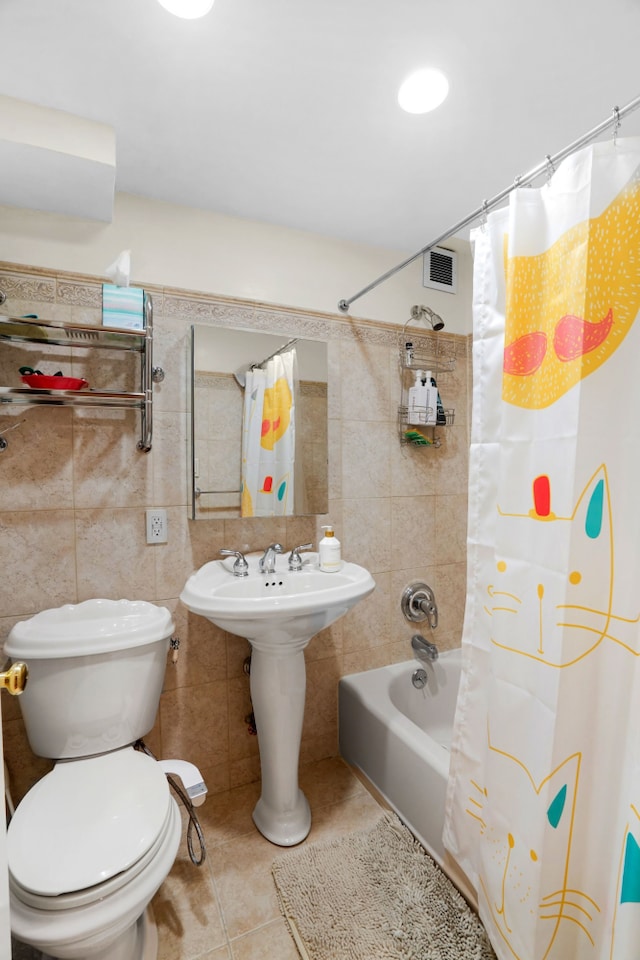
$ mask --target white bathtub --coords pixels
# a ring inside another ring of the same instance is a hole
[[[450,860],[442,844],[447,779],[449,774],[449,752],[461,665],[460,649],[442,653],[435,664],[423,664],[416,661],[405,662],[342,677],[339,684],[339,734],[341,755],[349,762],[361,770],[433,857],[451,875]],[[427,686],[420,691],[411,684],[412,673],[421,666],[429,676]]]

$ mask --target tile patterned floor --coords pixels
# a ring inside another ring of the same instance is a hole
[[[159,960],[298,960],[298,953],[281,917],[271,870],[272,860],[288,851],[270,843],[259,834],[253,824],[251,813],[259,795],[260,785],[255,783],[210,797],[197,811],[207,845],[207,858],[200,868],[191,863],[184,837],[174,867],[153,902],[159,937]],[[306,842],[332,838],[369,826],[381,815],[380,805],[341,759],[334,758],[303,766],[300,772],[300,784],[308,799],[312,814],[312,829]]]

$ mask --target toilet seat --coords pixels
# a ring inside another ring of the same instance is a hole
[[[166,776],[157,762],[145,754],[128,747],[106,755],[60,763],[33,787],[18,806],[9,826],[7,837],[7,851],[10,879],[16,896],[28,903],[32,899],[45,901],[49,910],[54,898],[60,909],[103,897],[106,885],[116,890],[144,868],[162,842],[167,829],[171,800]]]
[[[143,856],[128,869],[99,884],[79,891],[51,896],[36,894],[22,887],[11,873],[9,877],[9,884],[12,894],[25,904],[43,911],[63,911],[85,906],[104,899],[133,881],[155,858],[166,842],[173,825],[174,813],[169,805],[163,827],[155,842]]]

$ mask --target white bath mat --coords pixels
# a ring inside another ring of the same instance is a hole
[[[302,957],[306,960],[473,960],[496,960],[481,922],[454,886],[395,815],[388,812],[370,829],[336,840],[309,845],[280,857],[273,863],[272,870],[283,914]]]

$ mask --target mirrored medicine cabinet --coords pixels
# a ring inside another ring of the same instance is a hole
[[[241,461],[244,394],[243,373],[252,365],[258,365],[293,340],[293,334],[277,334],[196,324],[192,326],[189,353],[190,419],[191,423],[189,459],[190,515],[192,519],[228,519],[241,517]],[[299,442],[296,448],[297,466],[303,485],[302,494],[295,499],[292,515],[320,515],[328,512],[328,416],[327,399],[328,379],[327,346],[325,342],[299,338],[295,343],[299,382],[296,429]]]

